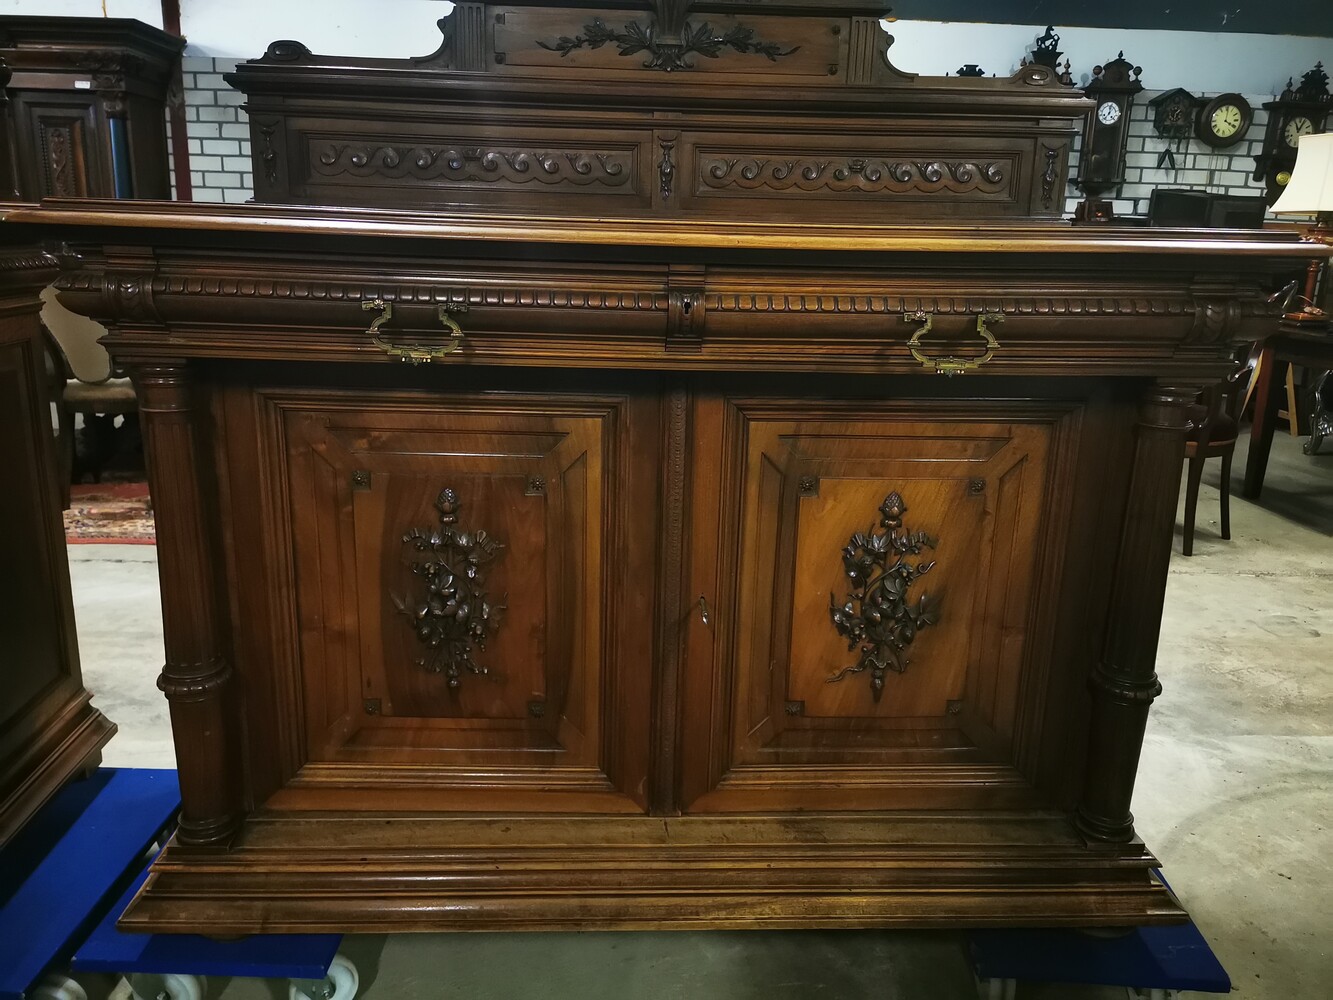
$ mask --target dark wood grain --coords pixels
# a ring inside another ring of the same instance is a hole
[[[0,250],[0,467],[9,471],[0,497],[0,641],[3,682],[0,686],[0,846],[6,842],[71,778],[97,765],[100,751],[116,730],[90,703],[91,695],[83,688],[75,628],[48,389],[45,348],[39,322],[41,288],[55,275],[55,260],[35,248]]]

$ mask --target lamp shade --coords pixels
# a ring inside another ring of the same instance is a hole
[[[1325,212],[1333,212],[1333,133],[1303,135],[1297,149],[1297,159],[1290,179],[1271,211],[1276,214],[1312,215]]]

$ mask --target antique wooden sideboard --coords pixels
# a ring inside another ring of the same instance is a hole
[[[160,684],[170,702],[184,806],[179,830],[121,923],[140,930],[265,931],[1140,923],[1181,919],[1129,812],[1147,715],[1181,468],[1185,411],[1199,387],[1231,371],[1230,346],[1267,330],[1271,279],[1316,252],[1284,234],[1072,229],[1057,220],[1069,139],[1087,103],[1035,66],[1006,79],[923,80],[891,70],[870,4],[789,4],[457,5],[440,52],[423,60],[336,61],[285,41],[235,74],[249,96],[260,200],[359,203],[222,207],[53,201],[13,215],[0,236],[62,243],[61,302],[108,325],[110,351],[136,373],[157,518],[167,657]]]
[[[9,244],[0,250],[0,469],[4,469],[5,487],[0,492],[0,698],[0,846],[7,842],[70,778],[97,766],[100,751],[116,729],[90,702],[91,696],[83,687],[75,632],[55,448],[52,432],[45,347],[39,321],[41,289],[57,276],[56,260],[36,246]]]

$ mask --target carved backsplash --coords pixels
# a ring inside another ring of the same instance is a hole
[[[1071,141],[1090,103],[1043,65],[1027,65],[1010,79],[912,76],[891,65],[881,6],[861,0],[658,2],[584,7],[537,3],[460,3],[441,23],[442,41],[436,52],[418,58],[361,60],[314,55],[296,40],[273,42],[263,58],[242,64],[226,79],[248,95],[257,201],[343,204],[583,217],[747,218],[779,204],[787,222],[864,221],[867,201],[893,202],[895,220],[1057,218]]]

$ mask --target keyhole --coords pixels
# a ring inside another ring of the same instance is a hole
[[[689,315],[692,311],[692,301],[687,299],[683,303],[683,311],[685,315]]]

